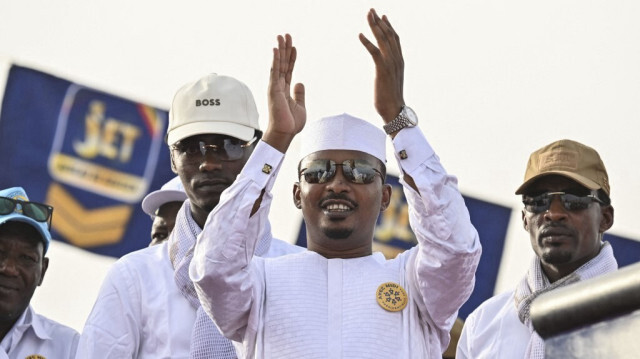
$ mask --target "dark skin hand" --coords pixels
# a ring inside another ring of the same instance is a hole
[[[381,19],[373,8],[367,15],[367,20],[377,42],[377,47],[362,34],[359,34],[359,38],[362,43],[370,54],[374,62],[376,71],[374,89],[374,105],[378,113],[382,118],[385,124],[389,123],[400,113],[402,108],[405,104],[403,95],[404,62],[399,37],[391,25],[386,15],[383,15]],[[405,172],[404,177],[405,182],[418,192],[419,191],[413,179]],[[394,139],[398,132],[390,134]]]
[[[294,137],[303,129],[306,122],[305,93],[304,85],[299,83],[294,86],[293,97],[291,93],[291,83],[292,75],[297,56],[297,50],[292,44],[292,39],[290,35],[277,36],[278,48],[273,48],[273,58],[270,76],[268,101],[269,107],[269,124],[262,139],[264,141],[281,152],[285,154]]]
[[[403,91],[404,62],[399,37],[391,25],[385,14],[380,18],[374,9],[371,9],[367,15],[367,20],[378,45],[377,47],[372,42],[368,40],[364,34],[359,34],[359,38],[362,43],[370,54],[374,62],[376,72],[374,90],[374,105],[377,111],[386,124],[390,122],[400,113],[401,109],[404,104]]]
[[[280,35],[277,37],[278,47],[273,49],[273,57],[270,75],[268,95],[269,117],[269,124],[261,140],[285,154],[294,137],[303,129],[306,122],[305,89],[303,84],[299,83],[294,86],[293,97],[291,91],[291,82],[293,71],[297,56],[297,50],[292,44],[292,37],[288,33],[284,37]],[[251,215],[255,214],[259,208],[262,198],[262,194],[254,204]]]

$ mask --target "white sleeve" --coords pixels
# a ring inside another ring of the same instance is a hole
[[[436,326],[441,343],[445,349],[449,340],[449,331],[455,320],[459,309],[471,295],[475,281],[475,272],[480,258],[481,248],[477,231],[470,222],[470,217],[462,196],[457,187],[457,178],[446,172],[435,153],[419,128],[406,128],[399,132],[394,141],[396,158],[403,173],[401,180],[409,206],[409,216],[410,224],[418,240],[418,249],[412,253],[407,264],[407,277],[414,287],[421,295],[418,305],[422,314]],[[405,183],[403,178],[405,173],[412,176],[419,193]]]
[[[460,359],[473,359],[472,353],[473,353],[471,346],[472,342],[469,337],[473,335],[473,330],[475,326],[475,317],[474,313],[470,314],[465,322],[457,345],[455,358]]]
[[[261,140],[235,182],[222,195],[219,203],[209,215],[202,232],[198,238],[190,268],[190,277],[194,284],[203,308],[214,320],[219,329],[226,337],[238,342],[253,339],[244,337],[248,333],[254,333],[257,325],[255,318],[259,310],[262,282],[259,266],[252,262],[255,247],[268,220],[268,214],[272,196],[270,192],[283,159],[284,155]],[[255,201],[264,192],[259,209],[254,215],[250,217]]]

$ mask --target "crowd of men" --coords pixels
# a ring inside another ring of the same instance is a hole
[[[374,40],[360,33],[360,41],[375,65],[374,102],[379,119],[362,120],[346,113],[307,120],[304,85],[291,82],[299,55],[290,35],[278,36],[272,59],[268,93],[268,127],[261,130],[253,94],[243,82],[231,76],[209,74],[178,89],[172,102],[166,141],[175,178],[143,199],[142,208],[153,218],[150,246],[120,258],[108,272],[82,334],[35,313],[29,304],[36,287],[42,283],[49,261],[45,256],[51,239],[52,206],[30,201],[21,187],[0,190],[0,358],[442,358],[459,310],[472,293],[482,246],[457,185],[457,178],[446,171],[427,137],[429,125],[418,126],[418,116],[403,100],[404,61],[398,36],[387,17],[370,10],[367,18]],[[611,247],[601,236],[614,224],[607,171],[596,150],[572,140],[558,140],[532,153],[517,194],[523,197],[522,221],[535,256],[517,288],[487,300],[466,319],[457,347],[457,358],[541,358],[545,345],[532,326],[528,308],[539,294],[618,269]],[[390,260],[371,248],[377,217],[389,206],[392,188],[386,182],[386,141],[391,141],[402,187],[409,204],[409,220],[418,245]],[[306,250],[272,237],[269,217],[273,195],[271,191],[289,147],[296,136],[301,136],[297,178],[292,179],[292,202],[302,212],[307,234]],[[197,99],[218,99],[215,106],[195,106]]]

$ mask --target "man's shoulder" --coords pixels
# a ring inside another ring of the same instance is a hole
[[[168,242],[163,242],[163,243],[156,245],[140,249],[129,253],[125,255],[116,261],[116,264],[125,265],[130,265],[159,262],[163,261],[168,259]]]
[[[276,238],[272,238],[270,246],[268,252],[263,256],[266,258],[270,258],[282,256],[290,254],[300,253],[301,252],[306,251],[306,248],[301,247],[284,241]]]
[[[498,294],[488,299],[478,306],[470,315],[470,317],[482,318],[483,317],[489,317],[493,318],[497,316],[502,312],[505,307],[512,306],[515,312],[514,293],[513,289],[505,292]]]
[[[173,272],[172,266],[169,259],[168,248],[168,242],[141,249],[127,254],[116,261],[111,268],[108,277],[127,277],[127,281],[133,280],[133,277],[142,277],[147,278],[150,273],[154,273],[154,278],[162,277],[163,272]]]
[[[51,337],[52,340],[68,341],[70,342],[79,338],[79,333],[74,329],[58,322],[43,315],[37,313],[33,310],[33,317],[32,319],[34,327],[39,327],[40,329],[45,331],[47,335]]]

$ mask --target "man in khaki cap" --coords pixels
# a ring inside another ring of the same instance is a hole
[[[543,147],[531,154],[522,185],[516,190],[516,194],[522,195],[523,204],[522,217],[524,229],[529,232],[531,245],[535,255],[528,271],[515,290],[498,295],[486,301],[467,318],[458,345],[457,358],[544,358],[544,342],[533,329],[529,315],[530,304],[538,295],[571,283],[588,279],[618,269],[610,243],[602,241],[603,234],[613,225],[614,210],[611,205],[609,181],[605,167],[597,152],[592,148],[571,140],[560,140]]]

